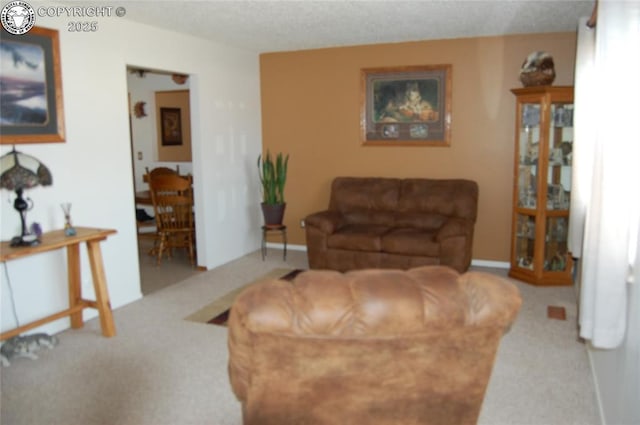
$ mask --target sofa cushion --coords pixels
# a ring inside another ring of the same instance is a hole
[[[477,211],[478,188],[476,183],[464,180],[439,180],[417,179],[407,179],[402,181],[400,196],[398,203],[398,211],[407,212],[417,212],[438,214],[450,217],[456,217],[468,219],[475,222]]]
[[[390,230],[388,227],[375,225],[346,225],[337,232],[329,236],[327,240],[327,248],[336,249],[362,251],[370,251],[379,252],[381,249],[381,237]]]
[[[433,231],[420,230],[413,228],[400,228],[398,229],[393,229],[386,233],[382,237],[382,251],[388,253],[421,256],[438,257],[440,253],[440,243],[436,240],[436,235]]]
[[[435,231],[441,228],[451,218],[440,214],[413,212],[397,212],[395,215],[394,226],[400,228],[411,228]]]
[[[347,212],[342,215],[343,220],[346,224],[363,225],[375,225],[389,227],[395,227],[396,213],[389,211],[361,210],[361,209]]]
[[[335,179],[332,184],[331,196],[329,210],[337,210],[343,213],[360,210],[391,211],[396,211],[398,200],[400,193],[400,180],[387,178],[373,178],[340,177]]]

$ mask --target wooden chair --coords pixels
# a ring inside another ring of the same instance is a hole
[[[156,167],[150,170],[149,167],[145,167],[146,174],[143,177],[143,181],[148,182],[152,178],[156,176],[163,175],[171,174],[176,175],[180,175],[180,169],[178,164],[175,169],[170,168],[162,166],[163,167]]]
[[[193,209],[193,198],[190,180],[175,174],[164,174],[155,176],[149,180],[150,191],[155,213],[156,223],[160,240],[157,249],[157,264],[160,265],[162,257],[165,253],[171,258],[173,248],[184,248],[188,250],[191,264],[195,266],[195,229]]]
[[[157,255],[159,242],[160,242],[160,235],[156,228],[156,221],[141,221],[137,220],[137,227],[139,240],[147,238],[153,239],[153,246],[149,251],[149,255],[153,256]],[[149,167],[145,167],[145,173],[143,176],[143,181],[148,183],[152,177],[162,175],[180,175],[180,168],[177,164],[175,169],[163,166],[154,168],[150,170]],[[147,204],[146,198],[142,203],[143,204]],[[141,194],[150,191],[142,191]],[[150,200],[150,192],[149,194],[149,202]]]

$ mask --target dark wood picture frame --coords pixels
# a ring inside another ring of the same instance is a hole
[[[416,66],[361,69],[361,132],[362,142],[366,146],[450,146],[451,124],[452,71],[452,65],[426,65]]]
[[[174,108],[160,107],[161,142],[163,146],[178,146],[183,144],[183,140],[181,116],[181,108]]]
[[[0,41],[0,51],[2,55],[2,65],[3,73],[0,77],[1,84],[0,95],[0,144],[58,143],[65,142],[65,135],[62,82],[60,60],[59,37],[58,31],[34,26],[29,32],[21,35],[15,35],[2,30],[2,37]]]

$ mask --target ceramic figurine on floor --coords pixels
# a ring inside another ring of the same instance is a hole
[[[65,224],[64,231],[66,236],[72,236],[76,235],[76,230],[72,225],[71,223],[70,212],[72,204],[70,203],[62,203],[61,206],[63,210],[65,217]]]
[[[21,357],[29,358],[35,361],[38,357],[36,352],[45,347],[52,350],[58,343],[58,338],[44,333],[37,333],[35,334],[20,336],[16,336],[5,341],[0,349],[1,359],[2,366],[10,366],[10,360]]]

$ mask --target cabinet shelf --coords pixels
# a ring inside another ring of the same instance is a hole
[[[573,140],[573,87],[540,86],[512,90],[516,97],[515,155],[514,162],[514,188],[512,224],[511,265],[509,275],[535,285],[568,285],[572,283],[573,263],[567,244],[571,182],[571,155]]]

